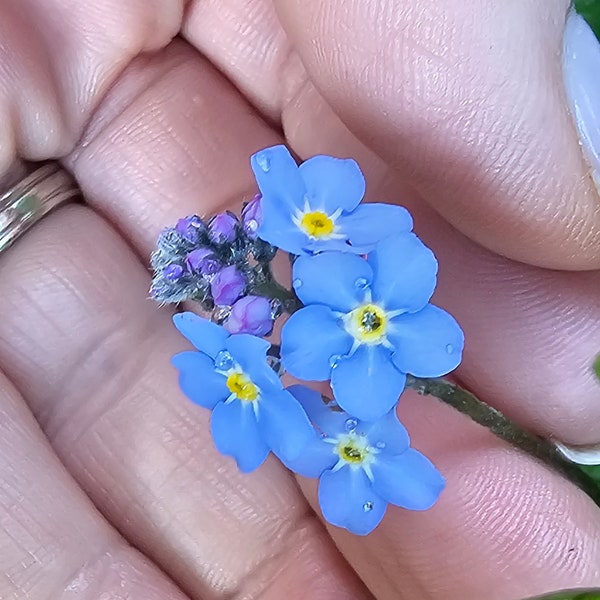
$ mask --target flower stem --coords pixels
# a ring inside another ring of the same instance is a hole
[[[264,296],[270,299],[276,299],[282,302],[284,310],[290,314],[301,308],[302,305],[293,290],[291,290],[280,284],[275,278],[272,272],[270,263],[262,265],[261,272],[263,276],[263,280],[255,285],[253,292],[259,295]]]
[[[413,389],[422,395],[430,395],[438,399],[467,416],[473,421],[486,428],[498,437],[553,468],[574,483],[590,496],[595,503],[600,507],[600,490],[593,480],[576,465],[565,459],[552,443],[541,437],[524,430],[515,423],[468,391],[456,385],[442,379],[436,379],[418,378],[409,376],[407,380],[407,387]]]

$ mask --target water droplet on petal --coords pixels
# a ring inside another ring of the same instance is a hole
[[[256,156],[256,162],[259,167],[266,173],[270,170],[270,160],[268,156],[264,153],[258,153]]]
[[[258,229],[258,223],[255,219],[251,219],[245,223],[245,226],[248,232],[252,233],[256,233]]]
[[[446,351],[448,354],[452,354],[454,350],[454,347],[450,344],[449,343],[446,347]]]
[[[386,445],[387,444],[383,441],[380,441],[376,443],[376,448],[377,448],[381,450],[385,449]]]
[[[347,419],[345,423],[345,430],[349,433],[354,432],[356,429],[358,425],[358,421],[356,419],[352,418],[351,419]]]
[[[373,502],[369,501],[368,501],[363,504],[363,508],[364,512],[369,512],[374,509],[372,508],[374,507]]]
[[[302,280],[298,278],[297,278],[293,280],[293,287],[296,289],[302,286],[303,284]]]
[[[355,286],[359,289],[364,289],[368,287],[369,283],[367,279],[363,278],[357,278],[355,282]]]
[[[331,368],[333,369],[337,367],[341,359],[341,355],[332,355],[329,359],[329,363]]]
[[[227,371],[234,367],[235,363],[234,359],[229,352],[225,351],[220,351],[217,355],[215,359],[215,367],[219,370],[223,371]]]
[[[419,395],[425,395],[426,391],[426,386],[423,384],[419,384],[421,385],[417,385],[414,389]]]

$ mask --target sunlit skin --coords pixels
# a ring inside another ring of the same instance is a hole
[[[316,481],[296,480],[273,458],[252,475],[241,475],[211,444],[209,416],[182,397],[170,357],[189,348],[172,326],[170,312],[149,302],[148,257],[160,229],[186,215],[236,210],[256,193],[248,157],[257,150],[284,141],[300,159],[321,153],[357,159],[366,176],[368,201],[402,202],[413,212],[417,231],[440,259],[440,282],[434,301],[454,314],[467,334],[465,358],[457,376],[483,399],[538,433],[581,445],[600,441],[598,386],[589,372],[600,338],[600,202],[564,101],[559,55],[568,0],[478,1],[326,0],[5,0],[0,7],[0,179],[11,179],[19,160],[59,159],[80,183],[87,203],[59,209],[0,258],[0,400],[2,429],[0,452],[2,546],[0,553],[7,575],[0,582],[0,597],[126,596],[134,600],[256,598],[263,600],[377,600],[516,599],[555,589],[600,584],[600,511],[569,483],[430,398],[406,393],[399,406],[413,446],[431,458],[449,483],[435,508],[417,513],[391,507],[379,528],[365,539],[323,525],[315,511]]]

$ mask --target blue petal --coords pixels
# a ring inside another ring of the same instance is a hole
[[[283,390],[276,393],[270,393],[262,396],[258,404],[258,420],[259,428],[264,439],[274,453],[282,460],[292,460],[300,455],[314,439],[315,432],[306,414],[301,406],[291,393]]]
[[[282,460],[283,464],[289,469],[302,476],[312,478],[319,478],[324,471],[332,468],[338,461],[339,457],[335,451],[335,446],[324,442],[319,436],[313,433],[313,439],[299,455],[292,460]]]
[[[373,477],[373,487],[379,495],[390,503],[411,510],[427,510],[436,502],[445,486],[445,479],[431,462],[421,453],[413,449],[410,449],[400,455],[392,457],[383,457],[374,461],[371,465]]]
[[[277,145],[262,150],[251,156],[251,166],[257,183],[262,195],[261,206],[263,210],[263,217],[269,206],[263,203],[266,197],[272,202],[284,205],[288,211],[292,212],[296,209],[302,209],[304,205],[305,186],[296,162],[286,147],[282,145]]]
[[[382,417],[395,406],[405,386],[406,376],[395,368],[391,360],[391,352],[378,345],[362,345],[350,356],[341,358],[333,370],[331,376],[331,384],[336,401],[347,412],[358,419],[365,421],[374,421]]]
[[[321,210],[329,214],[333,213],[339,208],[348,211],[353,210],[361,201],[365,192],[365,179],[357,163],[351,159],[342,159],[329,156],[319,155],[311,158],[300,165],[299,170],[304,182],[309,203],[312,210]]]
[[[303,246],[305,251],[310,255],[316,254],[320,252],[339,252],[357,255],[364,255],[373,250],[374,244],[363,245],[361,246],[355,245],[350,245],[347,240],[342,238],[338,239],[320,240],[309,239],[309,241]]]
[[[269,453],[269,449],[260,434],[253,408],[251,402],[234,401],[226,404],[222,403],[217,404],[212,413],[211,424],[211,430],[215,446],[222,454],[232,456],[236,461],[241,471],[248,472],[255,470],[263,463]]]
[[[324,517],[328,522],[336,526],[344,528],[357,535],[367,535],[381,522],[387,507],[387,502],[380,497],[373,489],[370,482],[362,469],[351,468],[346,466],[337,471],[325,471],[321,477],[318,492],[319,503]]]
[[[293,271],[293,285],[297,295],[305,305],[316,304],[325,305],[336,311],[347,312],[351,311],[365,300],[366,289],[373,282],[373,272],[366,260],[354,255],[335,252],[326,252],[312,257],[304,256],[297,259],[294,264]]]
[[[324,306],[313,305],[301,309],[293,314],[283,327],[281,335],[281,353],[283,364],[290,373],[300,379],[316,381],[324,381],[330,378],[332,358],[348,353],[352,346],[352,338],[339,322],[339,320],[330,309]]]
[[[364,434],[368,439],[370,445],[379,449],[382,454],[396,455],[405,451],[409,448],[410,442],[409,434],[404,426],[399,421],[395,410],[393,410],[380,419],[372,423],[366,423],[360,422],[357,427],[357,430]]]
[[[173,322],[180,333],[186,337],[197,349],[213,358],[224,348],[225,342],[230,334],[223,328],[210,321],[191,312],[185,312],[173,315]]]
[[[302,385],[294,385],[286,388],[300,403],[310,420],[317,429],[319,433],[323,434],[327,437],[334,437],[347,431],[345,427],[350,416],[341,410],[333,400],[325,402],[322,395],[317,391]]]
[[[409,373],[417,377],[439,377],[448,373],[457,367],[461,361],[464,344],[464,335],[460,327],[453,317],[439,307],[430,304],[417,313],[398,316],[391,320],[388,330],[388,337],[395,350],[391,358],[398,369],[405,373]]]
[[[396,234],[410,232],[413,226],[413,221],[409,212],[401,206],[379,203],[361,205],[350,214],[342,216],[339,222],[341,231],[353,245],[361,246],[368,245],[373,245],[391,235]]]
[[[206,408],[212,409],[217,403],[226,399],[230,394],[226,384],[226,378],[215,371],[213,360],[207,356],[198,352],[187,351],[177,354],[172,358],[171,362],[179,371],[179,386],[186,396],[193,402]]]
[[[266,358],[266,353],[270,347],[270,343],[263,339],[249,334],[236,334],[230,336],[226,343],[226,349],[249,377],[257,386],[266,390],[272,389],[279,390],[283,389],[279,378],[273,370],[268,364]]]
[[[294,254],[299,255],[304,253],[304,248],[310,243],[310,239],[292,220],[292,215],[295,214],[296,209],[290,209],[276,198],[268,196],[261,198],[262,222],[258,230],[258,236],[272,245],[285,251]]]
[[[431,297],[436,285],[438,264],[432,251],[423,244],[416,235],[409,233],[389,236],[380,242],[368,257],[368,261],[372,266],[375,276],[373,287],[373,294],[374,300],[382,304],[386,310],[401,310],[409,312],[416,312],[425,306]]]

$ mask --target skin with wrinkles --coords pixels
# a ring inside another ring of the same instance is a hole
[[[579,443],[600,441],[599,389],[589,373],[600,321],[598,272],[576,272],[597,266],[595,192],[589,185],[553,66],[567,2],[447,3],[437,19],[428,2],[342,2],[242,0],[126,0],[7,0],[0,8],[0,161],[3,177],[10,177],[15,159],[60,158],[81,184],[88,206],[69,206],[48,217],[0,259],[0,389],[2,528],[8,534],[1,548],[0,598],[26,592],[31,599],[126,595],[131,598],[392,599],[486,598],[509,600],[561,588],[600,585],[600,522],[596,506],[569,484],[432,399],[406,394],[399,410],[417,448],[429,456],[449,480],[448,488],[436,508],[422,514],[393,509],[373,535],[362,539],[323,526],[315,514],[315,482],[295,480],[272,458],[258,472],[245,477],[211,445],[206,414],[186,402],[179,390],[169,357],[187,346],[171,325],[169,312],[149,303],[147,258],[160,228],[191,212],[206,214],[235,206],[255,193],[247,157],[256,150],[283,140],[302,158],[321,152],[355,157],[366,171],[369,199],[401,200],[414,212],[418,231],[440,256],[441,280],[437,302],[455,314],[467,330],[467,351],[459,375],[479,395],[535,430]],[[529,92],[553,127],[541,127],[533,110],[526,112],[502,77],[517,55],[533,81]],[[531,34],[489,38],[492,23],[521,23]],[[530,263],[564,268],[553,272],[500,257],[459,233],[457,229],[495,250]],[[494,79],[508,97],[499,106],[484,85]],[[484,39],[494,41],[481,63],[469,46]],[[461,100],[465,97],[484,102],[469,119]],[[445,63],[438,60],[429,44],[444,37]],[[441,67],[468,58],[461,70]],[[561,151],[562,167],[547,159]],[[479,63],[488,71],[470,78]]]

